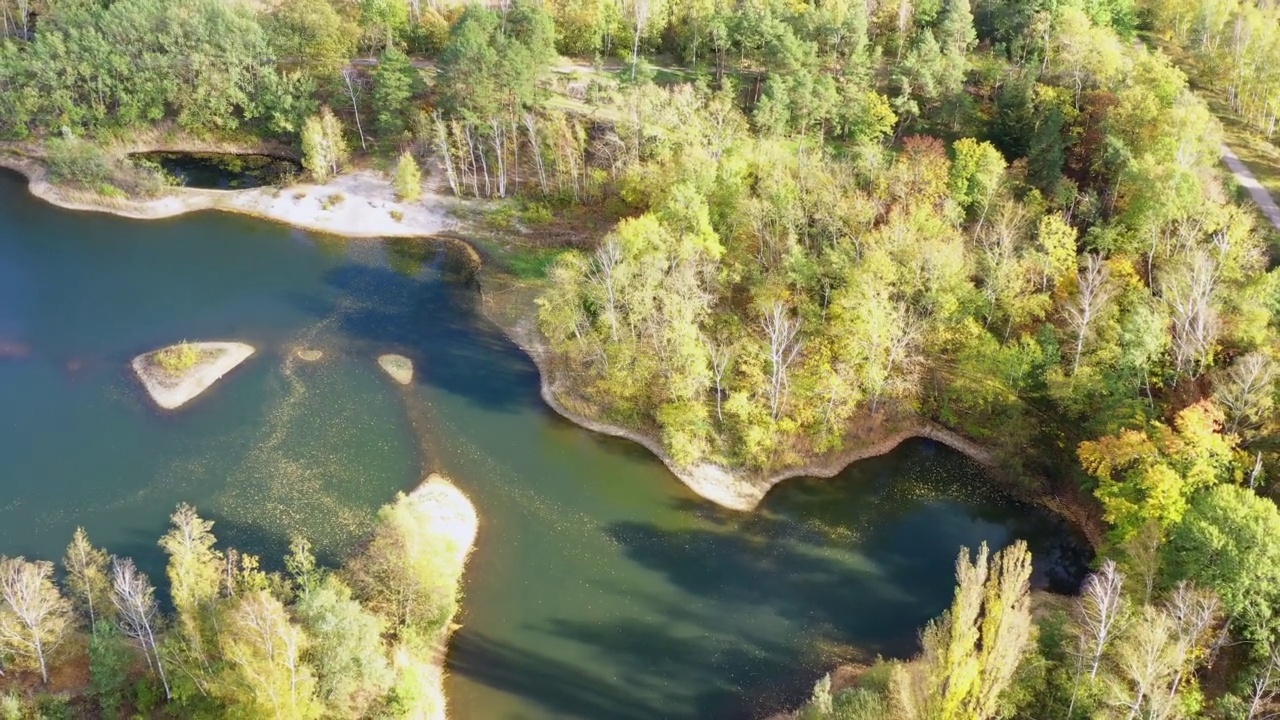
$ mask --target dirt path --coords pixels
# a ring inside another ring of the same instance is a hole
[[[1221,150],[1223,158],[1237,180],[1248,192],[1263,213],[1277,230],[1280,230],[1280,209],[1268,190],[1260,184],[1251,171],[1229,147],[1222,145]]]

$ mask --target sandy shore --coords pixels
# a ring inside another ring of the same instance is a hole
[[[467,560],[474,546],[478,530],[478,516],[474,505],[464,493],[443,476],[433,473],[407,497],[416,505],[426,531],[447,538],[456,552],[439,570],[450,575],[454,584],[460,584]],[[447,633],[442,639],[431,665],[431,672],[424,691],[431,695],[434,714],[425,720],[447,720],[447,701],[443,686],[445,658],[449,639],[456,627],[451,617]]]
[[[67,210],[105,213],[136,219],[162,219],[199,211],[216,210],[253,216],[309,230],[349,237],[415,237],[435,235],[452,230],[457,224],[448,212],[446,199],[434,193],[424,193],[424,199],[416,203],[398,202],[390,178],[374,171],[358,170],[342,174],[323,184],[304,183],[282,189],[269,187],[227,191],[189,188],[171,188],[165,196],[146,200],[108,198],[91,192],[56,186],[47,181],[45,168],[34,159],[0,151],[0,165],[26,175],[31,194]]]
[[[996,462],[989,452],[958,434],[924,420],[916,420],[909,426],[861,447],[831,454],[814,463],[789,467],[771,474],[749,473],[710,463],[702,463],[687,467],[676,464],[656,439],[635,430],[587,418],[564,407],[557,397],[559,385],[547,369],[547,350],[537,330],[530,325],[508,330],[508,334],[533,360],[539,369],[542,399],[556,412],[572,422],[597,432],[634,441],[644,446],[660,459],[674,475],[701,497],[729,509],[752,512],[773,487],[784,480],[797,477],[833,477],[853,462],[889,453],[907,439],[926,438],[945,444],[990,469],[996,469]]]
[[[232,342],[191,343],[202,359],[189,369],[177,375],[169,375],[154,365],[153,357],[164,348],[136,356],[131,362],[132,368],[154,402],[163,409],[172,410],[182,406],[201,394],[254,353],[255,349],[247,344]]]

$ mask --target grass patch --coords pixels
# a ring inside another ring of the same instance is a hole
[[[549,268],[561,254],[568,250],[561,248],[541,248],[523,247],[514,249],[503,259],[503,265],[508,272],[521,279],[530,280],[536,280],[545,279]]]
[[[161,349],[154,354],[153,361],[159,368],[171,374],[178,374],[188,371],[197,365],[200,360],[200,353],[196,346],[184,341],[176,345]]]
[[[345,201],[345,196],[341,193],[334,193],[322,199],[321,205],[323,210],[329,210]]]

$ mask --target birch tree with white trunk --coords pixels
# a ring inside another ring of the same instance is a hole
[[[1081,357],[1088,342],[1092,339],[1097,319],[1106,309],[1116,294],[1116,290],[1110,276],[1110,271],[1103,256],[1091,254],[1086,255],[1077,273],[1077,292],[1064,311],[1067,322],[1074,336],[1074,347],[1072,369],[1073,376],[1078,369]]]
[[[168,700],[172,697],[162,659],[158,651],[157,635],[159,618],[158,610],[154,597],[154,588],[145,575],[138,571],[133,561],[127,558],[112,558],[112,601],[119,615],[119,626],[124,635],[136,643],[142,651],[150,669],[158,673]]]
[[[49,658],[74,629],[74,618],[71,603],[62,596],[53,581],[54,565],[46,561],[27,561],[24,557],[0,558],[0,598],[4,602],[0,609],[0,646],[9,654],[39,670],[43,683],[48,684]]]
[[[769,344],[770,376],[770,384],[768,389],[772,418],[777,420],[785,403],[785,398],[789,384],[789,374],[790,368],[804,345],[799,337],[801,319],[792,317],[790,310],[782,302],[774,302],[764,316],[762,326]]]

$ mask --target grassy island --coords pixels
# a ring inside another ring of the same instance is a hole
[[[204,392],[233,369],[249,358],[255,351],[253,347],[242,343],[228,342],[208,342],[190,343],[184,342],[137,356],[131,362],[131,366],[151,398],[160,407],[167,410],[179,408]]]

